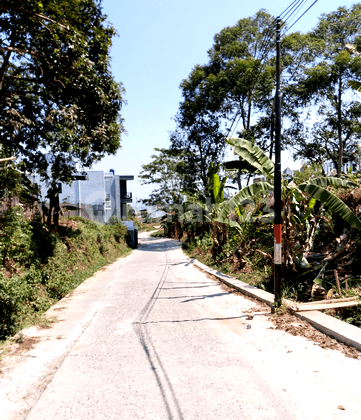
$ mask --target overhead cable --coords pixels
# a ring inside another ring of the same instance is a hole
[[[284,34],[288,32],[304,15],[319,1],[317,0],[315,0],[312,4],[298,19],[288,28],[287,29],[284,33]]]
[[[264,60],[271,48],[274,41],[272,36],[274,32],[276,25],[276,19],[273,19],[269,26],[265,32],[261,45],[256,54],[255,58],[259,65],[255,68],[255,72],[251,89],[255,86],[258,81],[261,72],[265,65]],[[282,20],[282,27],[286,26],[288,21],[295,15],[304,4],[308,0],[294,0],[279,16]],[[232,131],[232,136],[240,120],[241,115],[238,116],[238,112],[237,111],[226,136],[227,138]],[[316,0],[297,20],[292,26],[315,4],[318,0]],[[237,117],[238,117],[238,122],[235,124]]]
[[[292,18],[292,17],[298,10],[306,0],[298,0],[290,9],[284,16],[279,16],[282,20],[283,21],[283,25],[282,26],[288,21]]]

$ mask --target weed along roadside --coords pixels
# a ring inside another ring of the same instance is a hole
[[[360,173],[342,174],[340,178],[322,175],[321,167],[304,165],[301,170],[282,180],[281,202],[282,206],[282,252],[280,256],[282,277],[281,298],[290,300],[296,311],[308,312],[319,309],[327,310],[328,314],[361,328],[361,263],[361,198]],[[224,166],[228,171],[246,169],[262,177],[255,178],[253,183],[242,188],[232,196],[225,194],[226,176],[220,165],[210,164],[208,172],[208,190],[204,192],[185,191],[186,200],[180,205],[168,206],[163,224],[165,236],[182,240],[189,256],[193,257],[210,266],[268,292],[275,293],[274,244],[275,203],[274,196],[274,163],[261,149],[251,142],[240,138],[226,140],[243,161],[225,162]]]
[[[286,298],[282,299],[282,306],[272,316],[270,313],[270,319],[275,325],[275,329],[281,329],[294,335],[304,336],[324,348],[338,349],[349,357],[359,358],[361,349],[361,328],[334,317],[336,309],[327,310],[325,314],[323,306],[329,306],[331,301],[334,306],[340,308],[354,302],[354,298],[333,299],[329,301],[324,300],[302,304]],[[259,301],[271,307],[274,303],[274,295],[263,286],[267,283],[269,268],[265,266],[263,270],[252,269],[252,265],[243,273],[232,271],[232,266],[213,262],[208,249],[189,245],[183,242],[183,251],[191,258],[192,264],[202,271],[211,276],[212,279],[224,284],[228,291]],[[157,237],[164,236],[164,232],[157,232],[151,235]]]
[[[313,310],[302,312],[297,312],[297,310],[292,310],[291,302],[283,299],[284,305],[275,315],[290,312],[301,320],[306,321],[322,333],[326,334],[344,344],[354,347],[361,352],[361,329],[335,318],[321,312],[314,308]],[[219,281],[232,289],[241,293],[246,296],[256,299],[270,306],[274,304],[274,295],[264,290],[258,288],[228,275],[224,274],[217,270],[213,269],[194,259],[193,264]],[[282,324],[282,320],[275,322],[278,326]],[[351,357],[356,357],[353,352]],[[286,332],[289,329],[285,328]]]
[[[27,220],[23,215],[21,207],[13,207],[6,211],[1,221],[0,253],[2,260],[2,266],[0,270],[0,341],[12,336],[22,328],[34,324],[44,322],[42,314],[54,304],[76,288],[82,282],[104,266],[131,252],[131,248],[127,244],[127,229],[121,222],[105,225],[79,217],[72,217],[60,219],[57,230],[49,231],[39,218],[32,220]]]

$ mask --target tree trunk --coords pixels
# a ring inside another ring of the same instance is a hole
[[[47,225],[48,229],[51,229],[51,227],[57,228],[59,224],[60,203],[59,202],[59,193],[56,183],[55,186],[53,186],[49,189],[48,194],[49,200],[50,198],[49,211],[47,217]]]

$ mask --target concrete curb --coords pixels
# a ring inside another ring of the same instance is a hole
[[[306,313],[300,313],[294,312],[295,316],[310,323],[318,330],[348,345],[352,346],[361,351],[361,328],[348,324],[342,321],[318,311],[310,311]],[[270,306],[272,306],[274,302],[274,295],[270,293],[243,282],[232,277],[210,268],[207,266],[194,259],[192,259],[193,264],[202,270],[214,276],[229,287],[233,288],[247,296],[260,300]]]

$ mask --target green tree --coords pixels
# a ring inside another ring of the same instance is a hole
[[[120,136],[124,130],[120,113],[123,102],[123,86],[114,81],[109,69],[109,54],[114,28],[105,24],[106,16],[101,13],[100,0],[49,0],[45,2],[30,0],[2,0],[0,7],[0,131],[1,155],[8,156],[15,154],[23,163],[23,170],[40,173],[43,179],[48,181],[52,191],[56,191],[57,181],[69,182],[78,162],[86,169],[106,154],[114,154],[120,146]]]
[[[150,195],[148,199],[141,199],[144,204],[152,206],[164,207],[176,204],[182,204],[183,200],[182,190],[186,188],[194,188],[197,184],[197,179],[195,173],[192,169],[193,165],[193,155],[183,150],[177,150],[161,148],[154,148],[158,154],[151,155],[152,162],[142,166],[143,170],[139,174],[142,184],[155,184],[157,187]]]
[[[303,131],[300,136],[289,136],[290,143],[294,149],[294,156],[304,158],[315,163],[321,163],[325,159],[334,161],[339,176],[344,159],[351,159],[356,149],[357,143],[361,136],[361,105],[359,101],[354,99],[349,83],[352,80],[361,81],[361,57],[356,54],[350,54],[347,50],[347,44],[361,44],[361,39],[359,35],[359,24],[361,16],[361,4],[355,4],[348,9],[344,7],[340,7],[334,12],[322,15],[317,26],[309,35],[309,39],[312,45],[312,59],[305,63],[302,72],[297,73],[297,79],[293,87],[293,102],[301,114],[306,107],[313,111],[310,115],[315,122],[305,123]]]
[[[171,149],[175,151],[180,150],[187,150],[188,154],[188,161],[189,165],[185,168],[189,175],[194,174],[202,183],[197,187],[206,193],[208,189],[208,168],[211,162],[220,163],[224,157],[225,150],[224,135],[220,130],[219,120],[211,119],[207,120],[200,118],[200,120],[187,127],[188,126],[179,127],[170,134]]]
[[[135,215],[135,211],[133,207],[129,204],[126,205],[127,209],[127,214],[129,218],[133,218]]]
[[[275,122],[274,93],[276,74],[275,19],[264,10],[260,10],[254,16],[239,20],[235,26],[225,28],[214,37],[214,44],[208,52],[209,60],[206,65],[196,65],[188,77],[180,85],[183,97],[176,119],[179,130],[171,139],[172,145],[192,150],[199,159],[199,169],[206,193],[208,188],[207,181],[207,172],[210,162],[220,163],[224,157],[225,145],[225,137],[237,127],[237,134],[255,143],[272,158],[274,152],[275,136]],[[285,86],[299,69],[301,63],[309,61],[310,51],[307,37],[296,32],[284,38],[282,48],[282,68],[287,77],[284,82]],[[286,135],[294,135],[299,132],[300,123],[298,110],[295,106],[288,90],[284,88],[283,120],[292,127],[294,132],[288,131]],[[243,168],[239,168],[237,179],[240,186],[241,172],[248,172]]]
[[[208,52],[209,62],[204,65],[196,65],[187,79],[182,81],[181,86],[183,98],[177,118],[178,123],[181,128],[186,130],[190,141],[195,143],[197,130],[201,134],[206,131],[204,127],[213,127],[213,135],[220,146],[224,147],[224,136],[232,125],[239,122],[241,126],[241,133],[244,137],[257,142],[264,150],[268,148],[271,154],[273,137],[273,123],[270,114],[273,108],[272,91],[274,87],[275,69],[272,59],[274,55],[274,18],[262,9],[255,16],[239,20],[235,26],[225,28],[214,37],[214,44]],[[265,111],[269,118],[258,123],[254,117]],[[210,159],[217,163],[218,157]],[[189,136],[189,132],[194,133],[193,138]]]

